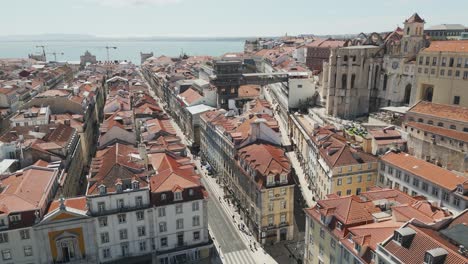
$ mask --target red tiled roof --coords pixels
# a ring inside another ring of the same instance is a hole
[[[91,176],[88,180],[88,187],[87,194],[97,194],[97,187],[102,184],[107,187],[108,192],[114,191],[116,182],[123,179],[130,180],[136,180],[140,182],[140,187],[146,186],[145,175],[145,165],[137,149],[131,146],[117,143],[114,145],[98,151],[92,161],[90,170]]]
[[[0,184],[0,213],[21,212],[21,211],[40,210],[44,209],[53,188],[53,183],[57,178],[57,170],[48,168],[32,166],[17,172],[3,179]]]
[[[260,86],[258,85],[241,85],[238,90],[238,97],[243,98],[248,97],[248,98],[252,97],[256,97],[260,95]]]
[[[400,222],[387,221],[379,222],[348,228],[349,232],[353,234],[353,241],[363,246],[368,246],[375,251],[378,243],[382,242],[392,235],[393,235],[395,229],[399,228],[404,224]],[[370,239],[362,239],[368,236],[370,236]],[[343,240],[348,240],[347,238]]]
[[[191,88],[188,88],[187,90],[179,95],[179,97],[183,98],[185,102],[189,105],[190,105],[198,100],[199,100],[204,97],[201,95],[195,90]]]
[[[373,218],[372,214],[382,211],[377,207],[370,201],[364,201],[357,196],[352,195],[343,197],[320,200],[316,203],[320,205],[320,211],[322,214],[329,215],[333,214],[339,221],[346,225],[350,225],[354,224],[363,223],[373,222]],[[309,211],[316,211],[315,207],[310,209],[306,209]]]
[[[417,122],[410,121],[405,123],[407,126],[422,130],[436,135],[440,135],[446,137],[462,141],[464,142],[468,142],[468,133],[450,129],[445,128],[426,124]]]
[[[450,105],[440,104],[423,101],[420,101],[408,110],[407,115],[413,113],[417,113],[430,116],[434,116],[434,117],[464,122],[468,122],[468,108],[466,107]],[[468,44],[468,39],[467,42]]]
[[[68,198],[64,200],[64,205],[67,207],[75,209],[82,211],[87,211],[86,196],[81,196],[83,197],[78,197]],[[49,213],[53,211],[58,208],[59,208],[60,204],[60,200],[54,200],[51,204],[48,210],[48,214]]]
[[[443,219],[452,216],[443,210],[439,208],[433,206],[427,201],[417,201],[411,204],[396,205],[392,207],[392,214],[395,220],[399,222],[406,222],[414,218],[420,221],[428,224],[432,223],[437,222]]]
[[[360,194],[363,198],[364,197],[369,200],[380,200],[384,199],[397,202],[399,204],[409,204],[413,203],[417,200],[416,199],[398,190],[392,189],[383,189],[379,187],[377,187],[372,190],[364,192]]]
[[[260,143],[254,143],[241,148],[238,151],[239,159],[243,160],[248,163],[251,168],[259,173],[258,176],[262,178],[261,180],[257,181],[262,188],[262,184],[266,183],[266,179],[263,178],[271,175],[279,178],[275,179],[280,181],[279,174],[286,174],[288,178],[290,178],[289,173],[291,169],[291,165],[282,148],[273,145]],[[288,183],[291,180],[291,179],[288,179]]]
[[[428,162],[419,159],[403,152],[399,153],[390,152],[381,157],[381,160],[387,163],[416,175],[430,182],[438,185],[449,190],[454,190],[458,184],[462,184],[468,180],[468,177],[464,176],[458,175],[440,167]]]
[[[188,158],[176,156],[168,153],[156,153],[148,155],[149,163],[157,173],[150,179],[151,192],[161,192],[172,191],[176,186],[183,189],[197,187],[201,186],[199,174],[198,176],[195,171],[195,166]]]
[[[457,252],[456,248],[448,242],[434,238],[434,233],[438,233],[431,230],[416,226],[412,224],[408,224],[407,227],[413,229],[416,233],[408,248],[402,247],[392,239],[383,246],[387,251],[404,263],[423,263],[425,254],[429,250],[437,248],[444,248],[448,253],[444,263],[457,264],[465,264],[468,262],[467,258]]]
[[[319,149],[321,157],[325,160],[328,165],[333,168],[338,167],[363,163],[367,163],[376,162],[377,160],[374,156],[357,149],[355,149],[348,145],[344,138],[334,133],[330,133],[328,137],[317,133],[314,138],[319,142]]]
[[[425,49],[423,49],[423,52],[447,52],[466,53],[468,50],[468,40],[448,40],[444,41],[432,41],[429,47]]]
[[[380,139],[397,138],[401,138],[401,136],[400,132],[394,129],[372,129],[374,130],[370,130],[369,133],[370,134],[376,139]]]

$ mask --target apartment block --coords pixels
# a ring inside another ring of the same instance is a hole
[[[459,106],[433,103],[421,101],[409,109],[405,117],[405,121],[403,124],[403,128],[408,135],[408,152],[417,157],[444,167],[450,170],[455,170],[463,173],[468,170],[468,133],[468,108]]]
[[[331,195],[325,199],[319,200],[314,208],[306,209],[306,221],[304,263],[342,263],[379,263],[378,251],[381,243],[393,235],[395,231],[402,227],[409,221],[416,219],[421,223],[430,224],[440,224],[445,223],[453,216],[447,211],[434,206],[427,200],[412,197],[398,190],[374,188],[372,190],[355,195],[340,197],[336,195]],[[400,263],[417,263],[415,262],[396,262]]]
[[[455,213],[459,213],[468,207],[468,188],[467,190],[468,177],[461,174],[452,172],[429,162],[422,160],[403,152],[389,152],[381,157],[379,164],[379,176],[378,185],[400,190],[413,196],[421,195],[427,198],[428,200],[441,207],[446,208]]]

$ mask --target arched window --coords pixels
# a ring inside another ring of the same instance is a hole
[[[347,76],[348,75],[344,74],[342,76],[342,84],[341,88],[344,89],[346,89],[347,85]]]
[[[353,89],[354,88],[356,75],[354,74],[352,74],[351,81],[351,89]]]
[[[433,125],[433,121],[431,120],[430,119],[427,123],[430,125]]]
[[[424,122],[422,118],[420,118],[419,117],[418,122],[423,123]]]
[[[445,125],[441,122],[439,122],[438,125],[439,127],[443,127]]]

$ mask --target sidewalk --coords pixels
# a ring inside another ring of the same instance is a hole
[[[312,199],[313,195],[312,191],[308,189],[308,185],[305,174],[302,168],[295,152],[291,151],[286,153],[291,162],[291,164],[295,170],[297,176],[299,180],[299,185],[302,195],[306,202],[309,207],[313,207],[315,204],[314,200]],[[288,131],[285,130],[285,125],[281,119],[275,113],[274,116],[278,122],[279,126],[283,145],[290,145],[291,143]],[[265,98],[271,105],[272,99],[269,90],[264,92]]]
[[[238,232],[238,233],[250,254],[256,263],[269,264],[276,264],[277,262],[270,256],[264,250],[251,234],[249,230],[246,228],[246,232],[240,231],[237,224],[246,224],[241,219],[239,213],[235,212],[235,208],[232,204],[228,204],[224,199],[219,200],[219,197],[224,197],[225,194],[221,186],[217,184],[215,179],[207,175],[206,170],[201,165],[199,159],[193,157],[193,156],[187,148],[187,157],[191,158],[191,159],[196,166],[198,171],[207,184],[210,190],[215,193],[215,197],[211,197],[212,201],[218,203],[226,214],[227,216],[234,217],[233,221],[231,223]],[[177,136],[181,139],[184,144],[187,144],[185,136],[176,122],[171,118],[170,120],[172,125],[176,131]],[[218,251],[222,261],[225,262],[225,256],[215,238],[214,244]],[[162,103],[162,101],[155,95],[153,91],[149,88],[150,95]],[[257,245],[257,250],[250,250],[250,246],[254,241]],[[207,227],[211,230],[209,223]],[[143,75],[142,78],[146,81]],[[246,234],[247,231],[250,234]]]
[[[234,216],[234,220],[230,223],[238,230],[239,230],[238,235],[239,234],[254,260],[258,263],[277,263],[271,256],[264,251],[264,250],[251,234],[251,232],[246,228],[246,232],[240,231],[238,227],[239,224],[243,224],[246,226],[243,220],[242,221],[239,213],[235,212],[235,208],[233,204],[229,204],[222,198],[225,194],[221,186],[218,185],[213,177],[208,176],[205,169],[201,167],[199,160],[195,160],[195,163],[200,172],[203,176],[203,178],[212,192],[215,193],[216,197],[211,197],[214,202],[218,202],[226,213],[226,214],[230,216]],[[251,242],[255,242],[257,245],[257,250],[255,251],[250,250],[250,246]],[[219,197],[222,199],[219,202]]]

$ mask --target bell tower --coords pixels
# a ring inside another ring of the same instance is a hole
[[[418,53],[420,49],[424,47],[424,26],[425,22],[416,12],[412,16],[405,20],[404,25],[403,33],[403,37],[401,41],[401,54],[405,57],[410,57],[414,56]]]

